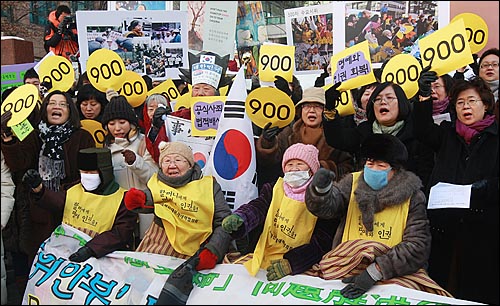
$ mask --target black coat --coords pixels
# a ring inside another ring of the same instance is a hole
[[[431,121],[432,106],[429,101],[415,103],[414,111],[416,126],[416,136],[436,151],[436,161],[426,191],[439,182],[467,185],[483,179],[487,179],[487,186],[481,190],[471,190],[470,209],[438,209],[428,210],[433,238],[429,270],[430,276],[457,298],[492,304],[499,304],[499,294],[497,289],[499,285],[499,198],[498,194],[499,156],[499,147],[498,126],[495,122],[474,137],[469,145],[455,132],[455,122],[444,121],[438,126]],[[449,278],[453,280],[455,284],[448,283]]]

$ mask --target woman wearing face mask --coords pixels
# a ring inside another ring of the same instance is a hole
[[[253,252],[237,259],[233,263],[243,263],[251,275],[255,276],[260,269],[267,269],[267,277],[269,281],[277,280],[287,275],[293,275],[303,273],[319,262],[321,258],[330,248],[334,230],[339,223],[334,220],[321,220],[309,213],[304,203],[305,190],[312,180],[312,176],[320,167],[317,147],[301,143],[297,143],[290,146],[285,152],[282,160],[283,178],[279,178],[274,186],[269,183],[264,184],[259,197],[241,206],[222,221],[222,228],[236,239],[240,238],[259,226],[263,224],[263,229]],[[231,262],[230,256],[233,258],[239,254],[230,254],[226,261]]]
[[[421,181],[415,174],[402,168],[408,157],[406,147],[397,137],[387,134],[372,134],[362,144],[360,154],[365,161],[363,170],[349,174],[338,182],[334,182],[334,175],[325,169],[320,169],[314,176],[306,191],[305,202],[308,210],[318,218],[333,219],[342,218],[335,234],[332,250],[319,262],[322,278],[327,279],[340,279],[349,284],[340,291],[344,297],[352,299],[358,298],[366,292],[378,281],[385,283],[395,283],[412,288],[447,296],[451,296],[436,284],[425,272],[431,246],[430,228],[426,213],[427,200],[421,189]]]
[[[116,250],[132,250],[133,233],[136,222],[136,216],[126,208],[123,199],[126,190],[122,188],[115,182],[110,150],[106,148],[88,148],[78,151],[78,167],[81,177],[81,181],[64,191],[55,192],[45,187],[38,171],[30,168],[23,177],[23,181],[31,187],[35,198],[35,204],[44,208],[63,212],[62,222],[75,228],[93,237],[85,245],[69,256],[69,260],[76,262],[82,262],[91,257],[100,258]],[[83,222],[82,217],[90,217],[92,222]],[[73,214],[76,207],[81,212],[82,216]]]

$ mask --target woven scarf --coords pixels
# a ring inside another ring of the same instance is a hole
[[[65,179],[64,158],[64,152],[63,145],[70,137],[75,130],[68,121],[61,125],[52,125],[48,126],[47,123],[42,120],[38,126],[42,143],[39,160],[39,172],[46,187],[54,191],[58,191],[61,179]]]
[[[494,96],[495,101],[498,101],[498,96],[499,80],[496,80],[492,81],[485,81],[489,86]]]
[[[483,119],[474,123],[470,125],[466,125],[461,122],[460,120],[456,119],[456,132],[463,138],[467,144],[470,144],[472,138],[487,127],[494,123],[495,121],[495,116],[491,115],[486,115]]]
[[[389,134],[395,136],[397,135],[399,131],[403,128],[404,124],[404,121],[400,121],[396,122],[393,126],[387,126],[381,125],[377,122],[379,121],[374,121],[372,125],[372,130],[374,134]]]
[[[355,105],[355,111],[354,118],[353,118],[356,125],[358,125],[363,122],[366,121],[367,121],[367,117],[366,110],[365,110],[362,108]]]
[[[448,107],[449,103],[449,97],[445,97],[445,99],[441,100],[433,100],[432,104],[433,108],[432,115],[436,115],[440,114]]]

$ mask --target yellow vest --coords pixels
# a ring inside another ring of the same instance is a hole
[[[63,222],[76,228],[81,229],[87,233],[95,233],[99,234],[111,229],[114,223],[115,218],[126,190],[120,187],[117,191],[109,195],[99,195],[88,192],[86,192],[81,184],[77,184],[67,190],[63,218]]]
[[[402,241],[404,231],[406,227],[406,222],[409,209],[410,198],[400,205],[396,205],[384,208],[383,210],[374,214],[373,231],[371,232],[367,232],[362,221],[362,215],[353,192],[357,189],[358,182],[361,172],[353,173],[353,180],[351,194],[346,218],[346,222],[343,234],[342,241],[343,242],[351,240],[362,239],[380,242],[391,247],[395,246]]]
[[[179,188],[173,188],[160,181],[155,173],[148,182],[147,186],[151,191],[153,198],[155,213],[161,219],[168,239],[175,250],[179,253],[191,256],[198,250],[200,246],[212,233],[212,225],[214,213],[213,184],[213,176],[206,176],[198,180],[193,181]]]
[[[256,275],[260,268],[266,269],[272,260],[278,259],[282,259],[284,254],[292,249],[303,245],[309,243],[316,224],[317,218],[307,210],[304,202],[298,201],[290,198],[285,195],[283,185],[283,179],[280,177],[274,186],[272,200],[266,218],[263,231],[255,248],[253,258],[244,263],[244,265],[252,276]]]

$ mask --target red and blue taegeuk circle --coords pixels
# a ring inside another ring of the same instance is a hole
[[[213,158],[215,170],[219,176],[227,180],[232,180],[237,178],[247,171],[251,162],[252,154],[251,147],[248,139],[245,134],[237,130],[229,129],[223,133],[216,145]]]

